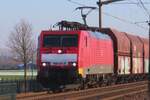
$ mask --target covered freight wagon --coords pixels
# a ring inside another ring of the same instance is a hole
[[[126,35],[127,34],[125,34],[122,32],[120,32],[114,29],[106,28],[107,29],[102,29],[101,31],[111,36],[112,40],[113,40],[114,52],[114,60],[115,58],[114,63],[115,67],[114,72],[120,74],[130,74],[131,70],[130,72],[131,69],[130,66],[131,60],[130,55],[131,57],[130,44],[131,46],[130,41]]]
[[[113,41],[114,53],[114,72],[117,74],[135,74],[148,73],[148,59],[149,55],[148,50],[148,39],[143,38],[133,35],[124,32],[120,32],[114,29],[109,28],[105,28],[101,30],[101,31],[107,34],[111,37]]]

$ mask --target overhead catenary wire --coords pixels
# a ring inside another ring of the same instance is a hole
[[[137,5],[140,3],[136,2],[125,2],[123,3],[111,3],[114,4],[120,4],[125,5],[126,4]],[[144,2],[144,4],[149,5],[150,3],[150,2]]]
[[[143,6],[139,4],[141,4],[139,1],[140,0],[136,0],[136,3],[135,0],[134,1],[130,0],[128,1],[130,2],[118,3],[111,3],[114,4],[125,4],[132,5],[130,4],[134,5],[138,5],[136,6],[143,9]],[[142,2],[142,4],[146,4],[150,4],[150,2]],[[147,14],[144,10],[145,13],[144,13],[147,17]]]
[[[70,0],[66,0],[74,4],[82,6],[87,6],[85,5],[75,1]]]
[[[150,34],[150,13],[148,9],[146,7],[142,1],[143,0],[138,0],[140,3],[145,12],[148,16],[148,20],[147,21],[139,22],[137,23],[147,23],[149,27],[149,36]],[[150,36],[149,37],[150,39]]]
[[[142,1],[143,0],[138,0],[144,10],[148,16],[149,17],[150,17],[150,13],[148,9],[147,9]]]
[[[106,12],[101,12],[105,15],[111,17],[125,23],[134,25],[140,28],[146,30],[144,29],[148,29],[147,28],[134,22],[129,21],[125,19],[121,18],[118,17],[113,15]],[[86,5],[76,2],[75,2],[71,0],[66,0],[72,3],[76,4],[80,6],[83,5],[81,6],[86,6]],[[97,12],[99,10],[97,7]]]
[[[125,23],[135,25],[138,27],[143,29],[147,29],[147,28],[134,22],[129,21],[125,19],[117,17],[106,12],[102,12],[103,14],[111,17]]]
[[[134,4],[138,5],[140,3],[138,2],[129,1],[129,2],[116,3],[111,3],[114,4],[129,4],[136,5]],[[80,3],[72,0],[66,0],[68,1],[81,6],[87,6],[85,5]],[[150,2],[143,2],[143,4],[149,5],[150,3]]]
[[[139,3],[136,4],[138,8],[139,7],[142,11],[143,9],[142,4],[141,6],[139,0],[135,0]],[[147,14],[144,10],[144,13],[147,17]],[[130,0],[130,2],[134,2],[132,1]]]

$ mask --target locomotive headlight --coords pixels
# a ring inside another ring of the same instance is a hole
[[[58,50],[59,55],[61,52],[62,54],[62,50]]]
[[[71,64],[74,66],[74,68],[77,64],[75,62]]]
[[[42,67],[43,65],[45,68],[46,64],[47,63],[42,63]]]

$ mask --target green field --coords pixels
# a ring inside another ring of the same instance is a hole
[[[0,70],[0,80],[23,80],[24,78],[24,70]],[[37,70],[32,70],[34,71],[30,70],[27,70],[27,78],[30,79],[35,79],[37,75]]]

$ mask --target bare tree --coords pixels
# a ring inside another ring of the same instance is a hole
[[[15,26],[13,31],[11,33],[9,37],[9,41],[8,43],[9,47],[11,50],[14,56],[14,59],[23,63],[24,65],[24,73],[25,87],[25,91],[26,93],[27,79],[27,66],[28,62],[32,60],[33,55],[36,49],[33,38],[33,36],[31,24],[30,24],[26,21],[25,20],[21,20],[20,23],[19,23]]]

